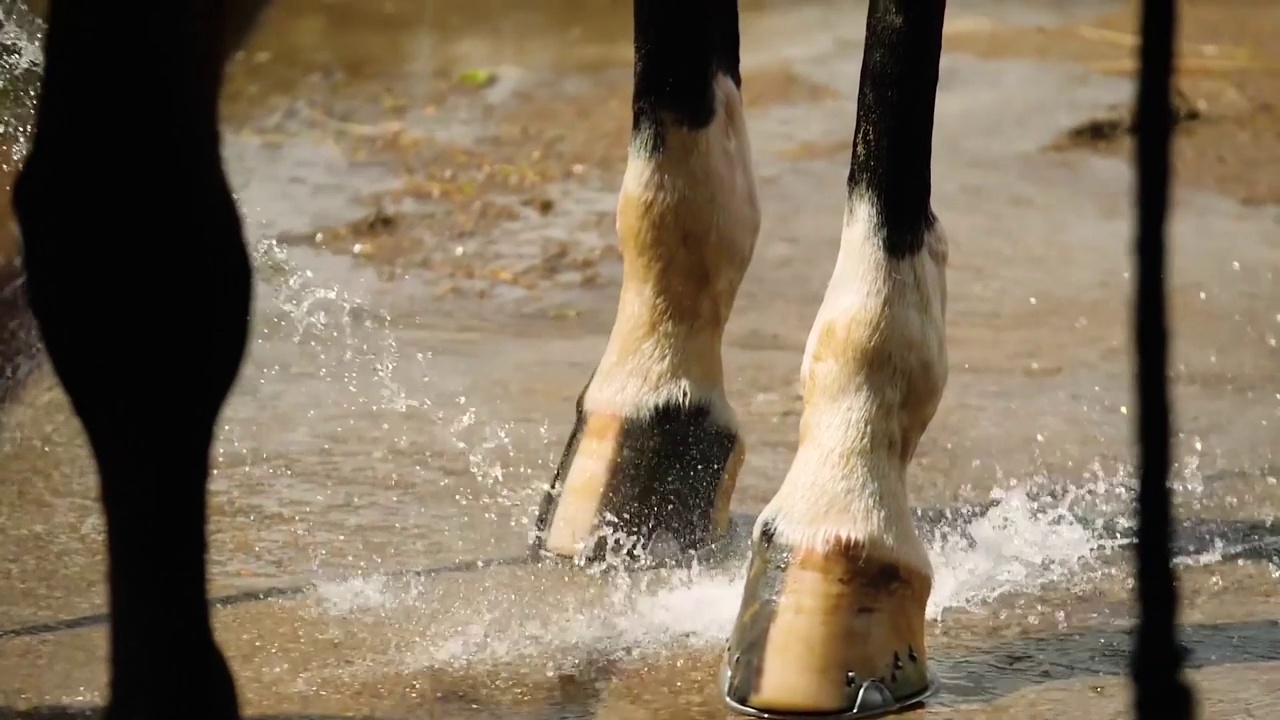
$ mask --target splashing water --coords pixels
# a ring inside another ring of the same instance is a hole
[[[316,613],[348,619],[377,615],[405,635],[390,655],[410,668],[478,666],[539,658],[554,670],[568,668],[584,657],[622,656],[720,644],[729,634],[738,611],[746,566],[736,562],[733,567],[705,567],[653,573],[611,574],[591,582],[578,577],[541,578],[537,569],[492,576],[492,569],[449,580],[450,590],[430,581],[403,585],[379,576],[350,577],[321,585],[316,591]],[[925,535],[936,576],[927,614],[936,623],[950,610],[984,614],[996,599],[1034,595],[1048,588],[1080,592],[1106,577],[1119,577],[1127,571],[1119,564],[1107,561],[1111,553],[1129,542],[1134,478],[1127,470],[1105,475],[1097,463],[1087,474],[1093,481],[1064,491],[1062,480],[1044,476],[1027,481],[1012,481],[993,492],[988,507],[960,513]],[[1035,605],[1019,611],[1031,618],[1045,609]],[[536,595],[525,591],[530,583],[538,588]],[[747,544],[745,533],[732,542]]]
[[[1110,486],[1071,492],[1066,501],[1037,501],[1030,496],[1027,488],[1016,485],[1008,489],[997,488],[992,495],[994,507],[960,528],[946,528],[936,535],[930,546],[930,558],[936,574],[927,612],[929,618],[939,620],[947,609],[976,609],[1000,596],[1011,593],[1033,593],[1045,586],[1067,582],[1078,586],[1101,572],[1096,566],[1096,556],[1115,543],[1083,525],[1072,513],[1073,499],[1090,492],[1108,492]],[[1046,485],[1052,482],[1047,478],[1040,481]]]
[[[745,564],[739,561],[728,567],[705,567],[657,572],[607,574],[589,581],[584,574],[550,577],[542,570],[483,571],[444,581],[427,580],[406,585],[375,575],[349,577],[317,587],[315,612],[335,619],[367,621],[371,616],[393,624],[400,638],[388,652],[388,659],[409,669],[481,667],[512,662],[545,662],[549,672],[568,670],[585,658],[621,657],[718,646],[731,633],[745,579]],[[1034,601],[1042,591],[1082,593],[1105,579],[1119,579],[1129,572],[1113,555],[1131,541],[1134,477],[1127,467],[1106,470],[1096,461],[1074,487],[1050,476],[1011,480],[992,492],[988,506],[953,512],[948,520],[922,529],[936,573],[927,618],[942,623],[948,612],[991,614],[998,600],[1023,597]],[[1195,455],[1184,460],[1182,480],[1173,484],[1177,492],[1196,496],[1203,488]],[[1030,602],[1013,610],[1035,625],[1040,614],[1051,614],[1063,625],[1063,609]],[[735,542],[745,551],[747,532],[741,528]],[[1207,560],[1185,557],[1192,564]]]
[[[31,134],[42,58],[39,43],[44,30],[42,21],[33,15],[24,3],[6,3],[0,10],[0,142],[8,151],[0,158],[0,170],[13,171],[27,152]]]

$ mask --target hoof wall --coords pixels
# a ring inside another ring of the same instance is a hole
[[[659,407],[642,420],[579,410],[577,423],[539,514],[533,551],[591,563],[618,554],[633,558],[644,555],[659,535],[666,534],[683,554],[703,550],[721,538],[729,528],[729,503],[744,455],[744,447],[736,432],[714,423],[709,407]]]
[[[935,674],[928,668],[923,636],[925,608],[931,587],[929,575],[873,554],[857,543],[821,549],[796,549],[779,542],[767,525],[755,542],[743,599],[720,677],[724,702],[736,713],[759,718],[870,718],[901,711],[930,697],[939,685]]]

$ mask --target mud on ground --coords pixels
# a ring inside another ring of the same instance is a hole
[[[460,243],[511,222],[544,217],[559,210],[546,189],[553,186],[613,187],[621,173],[630,117],[626,58],[604,52],[597,69],[583,71],[572,83],[524,79],[484,116],[492,129],[479,144],[435,136],[414,128],[450,103],[502,81],[501,72],[460,77],[437,73],[410,98],[386,91],[376,100],[382,113],[350,116],[335,108],[315,105],[304,110],[314,132],[332,134],[333,141],[351,160],[397,166],[407,179],[394,190],[369,196],[370,214],[358,221],[287,239],[370,260],[393,277],[399,268],[425,269],[447,280],[433,288],[436,295],[486,296],[494,285],[513,285],[532,292],[564,280],[590,287],[600,282],[602,269],[618,261],[612,245],[584,249],[549,243],[530,262],[517,266],[486,262],[483,251],[457,254]],[[1175,177],[1180,186],[1215,191],[1249,204],[1280,203],[1280,117],[1280,5],[1252,0],[1183,0],[1181,16],[1176,105]],[[1080,23],[1041,27],[962,18],[947,29],[946,51],[987,58],[1073,63],[1105,75],[1134,76],[1136,50],[1136,2],[1128,11],[1111,12]],[[831,88],[813,84],[782,62],[744,68],[744,94],[749,108],[812,103],[852,93],[853,87]],[[1064,130],[1045,152],[1091,152],[1120,158],[1131,155],[1132,109],[1120,105],[1112,112]],[[782,154],[784,162],[848,155],[847,141],[801,143]],[[580,232],[611,235],[612,217],[599,211],[580,220]],[[405,210],[427,202],[430,211]]]
[[[1263,0],[1182,0],[1179,4],[1179,40],[1175,58],[1182,113],[1173,150],[1176,181],[1185,186],[1213,190],[1251,204],[1280,203],[1280,93],[1280,3]],[[1010,27],[991,24],[951,29],[945,50],[992,58],[1077,63],[1103,74],[1134,76],[1138,49],[1138,2],[1132,2],[1128,11],[1108,13],[1085,23],[1053,27]],[[1114,156],[1131,155],[1130,108],[1118,108],[1114,115],[1101,117],[1065,133],[1052,150],[1084,149]]]

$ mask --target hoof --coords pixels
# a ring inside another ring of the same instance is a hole
[[[865,718],[885,715],[921,702],[935,691],[938,683],[928,667],[923,634],[925,608],[932,585],[929,575],[867,553],[859,543],[819,550],[797,550],[781,544],[767,525],[755,542],[743,599],[726,655],[721,681],[726,704],[735,712],[759,718]]]
[[[579,399],[577,421],[551,486],[539,508],[533,550],[582,562],[597,562],[612,554],[638,560],[660,533],[666,532],[682,552],[697,552],[722,537],[729,527],[729,503],[745,451],[737,433],[714,422],[710,407],[665,405],[654,409],[644,417],[630,418],[611,414],[584,412]]]

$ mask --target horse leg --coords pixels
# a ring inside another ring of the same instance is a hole
[[[643,546],[664,532],[686,551],[706,545],[727,528],[729,501],[745,451],[725,394],[721,354],[722,335],[752,254],[760,222],[740,88],[737,0],[634,0],[635,63],[632,135],[617,211],[617,229],[623,260],[623,279],[616,319],[602,357],[579,400],[575,425],[538,518],[535,548],[581,560],[601,558],[612,537]]]
[[[876,680],[861,710],[894,702],[922,693],[930,684],[924,636],[925,611],[932,580],[930,561],[909,515],[906,468],[941,399],[947,375],[944,320],[947,241],[930,206],[931,147],[945,0],[871,0],[869,12],[843,232],[834,271],[809,336],[802,367],[803,408],[796,454],[787,476],[756,524],[749,576],[726,658],[726,700],[740,708],[777,712],[840,713],[853,709],[867,681]]]
[[[51,360],[90,441],[99,471],[108,538],[111,633],[110,719],[238,718],[237,699],[231,674],[213,638],[206,597],[205,492],[215,423],[245,351],[250,307],[251,274],[238,215],[220,164],[217,106],[228,34],[208,31],[226,25],[229,3],[214,0],[143,5],[53,0],[45,43],[45,64],[33,146],[13,189],[13,206],[21,229],[29,300]]]

